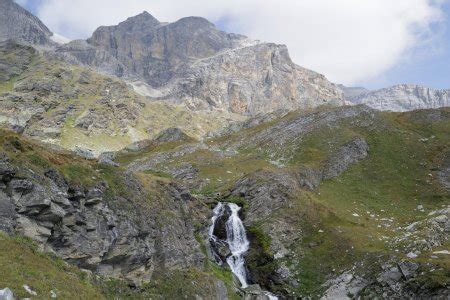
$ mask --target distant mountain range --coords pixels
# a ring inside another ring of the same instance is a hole
[[[447,90],[437,90],[411,85],[400,85],[376,91],[368,91],[362,88],[350,88],[330,83],[324,76],[298,66],[291,62],[286,46],[252,40],[244,36],[220,31],[211,23],[205,19],[197,17],[187,17],[172,23],[162,23],[147,12],[128,19],[115,26],[103,26],[98,28],[89,39],[72,41],[65,44],[57,44],[62,40],[55,35],[37,18],[22,8],[11,0],[1,0],[0,25],[0,40],[14,39],[45,47],[50,51],[67,61],[95,68],[104,73],[117,76],[132,84],[137,92],[153,100],[162,100],[172,103],[182,103],[192,110],[201,110],[205,109],[222,110],[245,115],[255,115],[261,113],[267,113],[280,109],[310,108],[324,104],[340,105],[344,104],[344,95],[347,104],[365,104],[376,109],[399,111],[449,106]]]
[[[406,111],[418,109],[437,108],[450,106],[450,90],[434,89],[412,84],[402,84],[390,87],[372,91],[362,88],[351,88],[340,86],[340,87],[344,94],[347,101],[354,104],[364,104],[379,110],[402,111]]]

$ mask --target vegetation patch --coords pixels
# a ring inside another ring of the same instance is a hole
[[[87,275],[81,272],[76,268],[53,256],[39,252],[36,245],[28,239],[21,237],[8,237],[0,232],[0,264],[2,269],[0,279],[0,288],[10,287],[16,297],[25,298],[32,296],[26,292],[22,285],[27,285],[38,294],[32,299],[50,299],[52,290],[60,299],[104,299],[103,295],[89,280]]]

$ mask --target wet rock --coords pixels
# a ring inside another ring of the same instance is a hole
[[[222,214],[217,218],[215,222],[214,227],[213,235],[217,237],[219,240],[226,241],[227,239],[226,223],[228,220],[231,214],[231,210],[228,206],[224,206],[224,210]]]
[[[212,247],[216,255],[217,254],[219,257],[219,262],[222,264],[226,262],[226,258],[231,255],[231,252],[227,243],[223,241],[219,240],[212,243]]]
[[[15,167],[10,164],[9,159],[5,153],[0,153],[0,179],[5,182],[9,181],[15,175],[17,171]]]
[[[7,196],[4,192],[0,191],[0,231],[6,232],[8,234],[12,234],[15,226],[15,207],[13,202],[11,198]]]

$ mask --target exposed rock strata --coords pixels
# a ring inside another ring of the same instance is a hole
[[[88,187],[71,184],[54,169],[48,169],[44,176],[13,165],[3,153],[0,162],[1,185],[0,190],[0,230],[9,233],[21,234],[38,242],[44,250],[54,252],[63,259],[80,267],[106,276],[127,279],[136,284],[150,280],[157,270],[174,270],[188,267],[201,266],[205,258],[194,236],[194,219],[190,216],[189,197],[182,196],[187,193],[174,185],[162,185],[159,192],[164,196],[160,207],[156,201],[146,204],[146,193],[140,183],[131,175],[122,178],[131,198],[127,199],[122,196],[112,196],[106,183],[100,181],[96,186]]]

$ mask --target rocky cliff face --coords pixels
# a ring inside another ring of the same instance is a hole
[[[162,24],[149,13],[145,12],[137,16],[130,18],[116,26],[102,27],[98,28],[87,42],[91,45],[106,51],[123,64],[125,74],[132,75],[137,75],[153,87],[158,87],[168,82],[173,76],[179,66],[185,63],[214,55],[224,49],[235,47],[243,37],[225,33],[217,30],[213,24],[202,18],[196,17],[184,18],[174,23]],[[121,75],[119,69],[117,75]]]
[[[20,234],[35,241],[47,252],[53,252],[65,260],[85,269],[105,276],[124,279],[138,285],[149,280],[160,270],[173,270],[199,266],[204,262],[205,257],[194,237],[194,221],[196,217],[191,214],[190,201],[194,199],[186,191],[175,185],[155,181],[152,189],[143,185],[142,179],[133,175],[119,174],[116,170],[101,165],[90,176],[97,176],[98,180],[67,178],[56,166],[40,167],[22,160],[20,165],[16,161],[30,150],[30,144],[26,145],[16,139],[16,146],[22,154],[12,159],[4,151],[0,155],[0,230],[12,234]],[[82,161],[75,159],[73,163],[89,172],[90,166]],[[118,177],[112,181],[100,179],[109,172]],[[53,159],[64,159],[55,155]],[[47,160],[41,156],[41,162]],[[5,136],[2,142],[9,139]]]
[[[173,23],[161,23],[149,14],[145,12],[140,15],[130,18],[116,26],[99,27],[88,41],[75,41],[59,48],[57,52],[64,57],[91,66],[134,82],[136,90],[149,97],[177,103],[184,103],[193,110],[209,109],[222,110],[248,115],[269,112],[282,108],[292,109],[318,106],[327,103],[342,105],[342,93],[336,86],[327,81],[324,76],[297,66],[291,60],[285,46],[258,42],[239,35],[225,33],[217,30],[213,24],[202,18],[194,17],[185,18]]]
[[[4,41],[9,39],[13,39],[34,44],[41,45],[52,44],[51,39],[52,33],[40,20],[17,4],[12,0],[0,0],[0,41]]]
[[[418,109],[437,108],[450,106],[450,90],[439,90],[416,85],[404,84],[378,90],[361,93],[347,97],[350,102],[357,104],[364,104],[379,110],[406,111]]]
[[[264,43],[258,43],[251,45],[245,45],[238,48],[223,51],[213,56],[199,60],[188,66],[180,67],[180,73],[175,75],[173,81],[166,85],[158,99],[170,100],[174,102],[182,101],[193,109],[218,109],[246,115],[255,115],[282,109],[292,110],[310,108],[325,104],[342,105],[342,96],[335,86],[326,80],[324,76],[295,65],[290,59],[287,48],[279,45]]]

